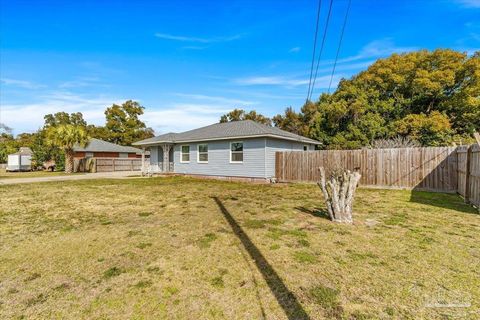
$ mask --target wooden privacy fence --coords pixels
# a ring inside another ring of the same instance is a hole
[[[469,147],[438,147],[416,148],[374,149],[350,150],[337,150],[276,152],[276,179],[281,182],[296,181],[316,181],[320,179],[318,168],[323,166],[328,174],[337,169],[359,170],[362,175],[360,185],[388,188],[406,188],[432,191],[453,192],[458,192],[475,204],[479,204],[480,183],[479,179],[480,165],[479,161],[480,151],[478,145]],[[466,177],[467,155],[469,160],[468,180]],[[470,153],[461,151],[469,149]]]
[[[103,172],[126,171],[140,171],[142,167],[142,159],[136,158],[84,158],[75,160],[75,172]]]
[[[480,146],[477,144],[469,147],[464,146],[457,148],[458,162],[458,193],[464,197],[466,201],[480,207]]]

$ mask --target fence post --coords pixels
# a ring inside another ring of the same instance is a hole
[[[470,195],[470,179],[471,171],[470,166],[472,155],[472,151],[473,145],[470,145],[467,150],[466,166],[465,173],[466,174],[465,181],[465,193],[464,200],[465,198],[465,203],[469,203]]]

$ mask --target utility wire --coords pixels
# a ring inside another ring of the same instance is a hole
[[[345,15],[345,16],[342,28],[338,46],[334,63],[331,75],[328,89],[328,93],[330,93],[331,86],[332,84],[333,78],[335,71],[337,62],[339,55],[346,25],[347,23],[349,13],[351,4],[351,0],[349,0]]]
[[[319,0],[318,3],[317,16],[316,21],[316,25],[314,39],[313,50],[311,66],[310,70],[310,74],[309,83],[306,101],[307,102],[310,95],[310,92],[312,83],[313,71],[316,53],[317,37],[320,18],[321,6],[321,0]]]
[[[313,78],[313,82],[311,88],[310,94],[308,98],[308,100],[310,100],[313,93],[316,80],[318,72],[318,70],[322,54],[325,42],[328,29],[329,22],[331,13],[333,0],[330,0],[329,7],[323,35],[319,55],[317,61],[316,70]]]

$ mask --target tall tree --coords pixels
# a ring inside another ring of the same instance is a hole
[[[79,145],[85,147],[88,143],[90,139],[87,134],[86,129],[82,126],[75,125],[69,124],[60,124],[62,125],[53,126],[47,129],[46,133],[47,133],[46,139],[47,143],[53,146],[60,148],[64,152],[65,156],[65,173],[72,173],[74,168],[74,146]]]
[[[83,113],[79,112],[69,114],[65,112],[58,112],[54,114],[48,114],[44,116],[44,128],[61,125],[71,124],[70,125],[86,127],[87,125],[86,121],[83,118]]]
[[[402,54],[395,54],[385,59],[379,59],[367,69],[349,79],[340,81],[338,88],[333,94],[322,94],[316,103],[304,105],[300,114],[296,115],[289,110],[283,115],[276,116],[274,120],[277,125],[293,132],[298,131],[298,125],[286,125],[300,121],[306,127],[305,134],[312,138],[320,140],[328,148],[358,148],[372,144],[376,139],[409,136],[419,141],[425,146],[446,145],[456,141],[465,141],[471,138],[472,133],[480,128],[480,51],[472,55],[447,49],[431,51],[424,50]]]
[[[146,127],[145,123],[140,120],[138,117],[144,113],[144,107],[135,101],[129,100],[120,105],[114,104],[111,107],[106,109],[105,113],[106,117],[106,128],[110,133],[110,137],[109,141],[123,145],[130,145],[134,142],[140,140],[155,136],[154,135],[153,129]]]
[[[296,113],[292,107],[289,107],[285,110],[284,115],[277,115],[273,117],[273,121],[275,125],[281,129],[297,134],[302,135],[306,135],[308,131],[307,130],[307,126],[303,119],[303,115],[299,113]]]
[[[7,133],[3,132],[4,133],[0,133],[0,163],[6,163],[8,158],[8,155],[17,151],[18,151],[18,144],[12,134]]]
[[[254,110],[252,110],[248,112],[242,109],[234,109],[228,113],[221,116],[220,121],[220,123],[222,123],[234,121],[251,120],[260,123],[271,126],[273,121],[269,118],[263,115],[258,113]]]

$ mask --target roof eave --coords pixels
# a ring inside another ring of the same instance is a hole
[[[141,140],[132,144],[135,145],[144,147],[148,147],[153,146],[164,143],[171,143],[176,144],[194,142],[212,141],[223,140],[242,139],[255,138],[259,138],[266,137],[279,139],[284,140],[294,141],[304,143],[319,145],[322,145],[322,143],[318,141],[313,140],[306,138],[302,139],[298,139],[291,137],[285,137],[280,135],[268,134],[261,134],[257,135],[235,136],[213,138],[197,139],[175,140],[169,140],[171,141],[163,140],[153,142],[149,141],[143,143]]]

